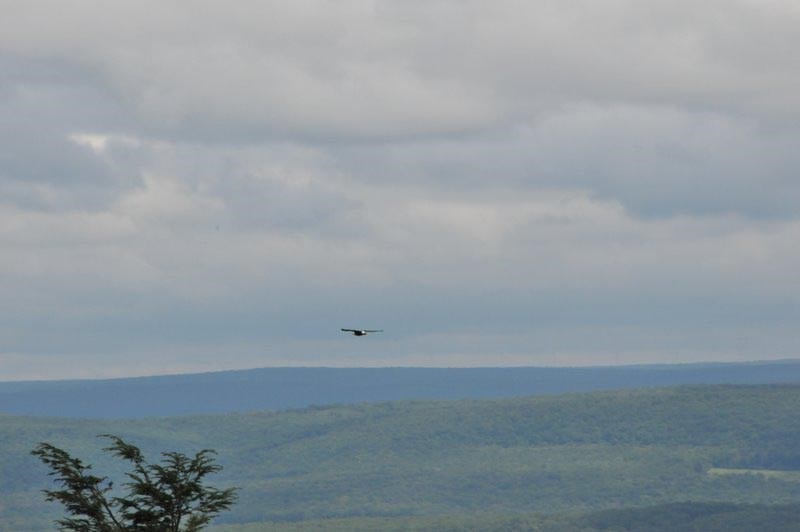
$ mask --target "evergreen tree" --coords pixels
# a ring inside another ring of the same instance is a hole
[[[44,490],[48,500],[61,502],[70,516],[56,521],[62,531],[89,532],[146,531],[151,532],[193,532],[201,530],[214,517],[231,506],[236,500],[236,487],[221,490],[204,485],[206,475],[220,471],[222,467],[214,463],[214,451],[207,449],[197,452],[193,458],[177,452],[162,452],[162,461],[156,465],[148,463],[138,448],[113,435],[101,435],[111,441],[111,445],[104,450],[131,463],[132,470],[125,474],[128,480],[124,485],[127,493],[125,497],[111,496],[113,483],[106,478],[90,474],[91,466],[71,456],[65,451],[45,442],[39,443],[32,453],[51,469],[50,473],[61,486],[61,490]]]

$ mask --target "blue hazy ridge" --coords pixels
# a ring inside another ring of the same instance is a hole
[[[541,367],[491,368],[267,368],[194,374],[99,380],[0,382],[0,414],[54,416],[89,418],[127,418],[302,408],[314,405],[346,404],[411,399],[479,399],[689,384],[756,384],[800,382],[800,360],[787,361],[713,364],[653,365],[565,368]]]

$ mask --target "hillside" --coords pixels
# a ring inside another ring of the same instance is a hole
[[[241,486],[241,502],[221,522],[242,523],[340,518],[580,512],[631,506],[650,506],[688,500],[775,505],[800,503],[800,484],[793,475],[764,475],[755,470],[800,470],[800,385],[762,386],[696,386],[492,400],[410,401],[313,408],[293,411],[133,420],[76,420],[0,416],[0,530],[46,530],[55,507],[43,504],[37,491],[48,483],[43,469],[27,454],[37,441],[50,441],[95,464],[97,471],[108,471],[108,460],[98,457],[96,434],[113,432],[142,445],[146,451],[216,449],[225,468],[217,484]]]
[[[567,368],[528,367],[512,368],[268,368],[200,374],[102,380],[33,382],[0,382],[0,412],[6,414],[91,418],[127,418],[221,413],[299,408],[315,405],[347,404],[415,399],[481,399],[691,384],[756,384],[800,382],[800,361]]]
[[[612,509],[580,514],[569,513],[553,514],[518,514],[514,515],[490,514],[426,517],[359,518],[318,520],[284,523],[259,523],[240,525],[220,525],[212,528],[213,532],[423,532],[434,530],[438,532],[693,532],[749,532],[758,531],[781,532],[796,532],[800,526],[800,505],[762,505],[719,503],[698,503],[684,502],[637,508]]]

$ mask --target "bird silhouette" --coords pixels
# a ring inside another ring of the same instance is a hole
[[[368,334],[368,333],[372,333],[383,332],[383,330],[370,330],[354,329],[350,329],[342,328],[341,331],[346,332],[351,332],[353,335],[358,336],[364,336]]]

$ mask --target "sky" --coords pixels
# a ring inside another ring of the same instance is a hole
[[[228,2],[0,0],[0,376],[0,380],[118,377],[272,366],[452,366],[589,365],[783,359],[800,357],[800,3],[793,0],[573,0],[247,1]],[[386,332],[357,339],[339,332],[339,328],[382,328]]]

